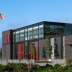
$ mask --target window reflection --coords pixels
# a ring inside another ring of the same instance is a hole
[[[28,40],[31,40],[32,38],[32,28],[28,28]]]
[[[21,30],[20,33],[20,41],[24,41],[24,30]]]
[[[38,26],[34,27],[33,28],[33,39],[37,39],[38,37]]]
[[[25,39],[26,41],[28,36],[26,35],[28,35],[27,30],[26,28],[25,31]]]
[[[39,38],[43,38],[44,34],[43,28],[39,28]]]

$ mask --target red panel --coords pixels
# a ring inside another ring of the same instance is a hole
[[[4,44],[9,44],[10,42],[10,34],[9,33],[5,33],[4,36]]]
[[[24,57],[24,45],[25,44],[22,43],[18,44],[18,53],[17,56],[18,54],[18,59],[23,59]]]

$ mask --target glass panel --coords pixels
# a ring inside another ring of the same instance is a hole
[[[63,26],[57,25],[47,25],[49,26],[45,27],[45,38],[52,37],[59,35],[62,35],[64,33],[64,29]]]
[[[25,40],[27,40],[27,34],[28,36],[27,30],[26,28],[25,31]]]
[[[54,29],[55,29],[54,25],[50,25],[49,28],[50,26],[50,33],[52,33],[53,32],[54,34]]]
[[[39,38],[43,38],[44,34],[43,28],[40,28],[39,31]]]
[[[33,30],[33,38],[36,39],[38,38],[38,27],[34,27]]]
[[[24,33],[24,30],[20,30],[20,33]]]
[[[29,53],[30,59],[33,59],[38,60],[38,41],[34,41],[36,42],[30,42],[29,45],[30,48]]]
[[[20,41],[24,41],[24,30],[21,30],[20,33]]]
[[[19,34],[16,34],[16,42],[19,42]]]
[[[19,34],[20,31],[16,31],[16,34]]]
[[[13,41],[15,44],[16,40],[16,35],[17,34],[13,33]]]
[[[54,30],[56,34],[61,34],[65,31],[63,31],[63,26],[59,26],[55,25],[55,29]]]
[[[29,57],[29,43],[27,42],[25,42],[25,58],[28,59]]]
[[[70,24],[66,25],[65,26],[65,35],[71,35],[72,33],[72,25]]]
[[[32,31],[32,28],[28,28],[28,31]]]
[[[39,25],[39,28],[43,28],[43,25]]]
[[[32,39],[32,28],[28,28],[28,40]]]

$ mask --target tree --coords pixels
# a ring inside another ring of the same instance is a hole
[[[5,66],[0,64],[0,72],[4,72],[4,70]]]
[[[64,70],[62,66],[58,64],[57,63],[54,67],[54,72],[64,72]]]
[[[66,65],[64,68],[64,72],[72,72],[72,65],[70,64]]]

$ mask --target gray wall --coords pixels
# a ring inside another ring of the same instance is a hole
[[[65,36],[65,59],[72,60],[72,35],[68,35],[70,36]]]

